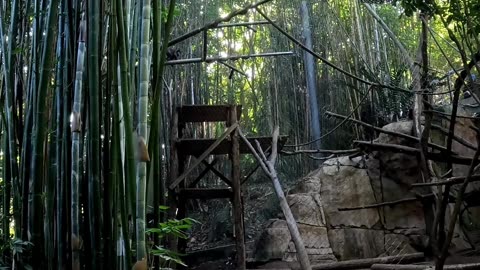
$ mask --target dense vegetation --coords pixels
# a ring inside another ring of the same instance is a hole
[[[3,0],[0,5],[0,26],[2,66],[1,83],[0,153],[1,265],[42,269],[127,269],[156,249],[158,256],[160,240],[155,236],[155,245],[146,238],[146,213],[152,213],[154,225],[166,220],[159,205],[167,205],[165,184],[168,180],[169,123],[172,107],[184,104],[215,104],[238,103],[243,105],[242,128],[252,134],[269,134],[278,123],[282,133],[290,135],[289,144],[296,145],[318,138],[312,132],[312,122],[320,122],[322,142],[313,146],[328,149],[349,148],[354,138],[371,138],[371,134],[356,126],[342,125],[335,119],[325,117],[324,112],[331,111],[379,125],[404,117],[413,105],[414,75],[412,64],[420,52],[427,52],[427,66],[421,71],[425,89],[443,94],[434,96],[433,104],[451,104],[453,83],[462,71],[479,75],[480,66],[468,66],[473,57],[480,58],[480,4],[477,0],[425,1],[353,1],[343,0],[321,1],[271,1],[225,21],[187,39],[177,38],[220,18],[224,18],[251,2],[246,0],[143,0],[139,1],[125,0]],[[307,2],[316,61],[317,101],[310,103],[303,60],[306,52],[293,39],[304,42],[300,8],[301,2]],[[302,156],[285,156],[280,159],[278,167],[282,179],[294,179],[310,170],[318,162]],[[222,132],[221,126],[210,125],[189,130],[195,137],[212,136]],[[276,27],[268,23],[249,26],[229,26],[225,23],[258,22],[272,19]],[[285,51],[278,57],[227,58]],[[177,57],[183,59],[197,58],[196,63],[173,65]],[[254,165],[253,159],[245,158],[245,171]],[[311,145],[289,146],[289,150],[308,149]],[[311,117],[312,104],[317,104],[319,115]],[[161,223],[180,235],[175,226],[185,225]],[[421,33],[426,34],[425,50],[421,50]],[[278,30],[284,30],[295,39],[289,38]],[[207,61],[203,61],[205,40]]]

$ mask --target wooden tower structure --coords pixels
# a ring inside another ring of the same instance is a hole
[[[242,184],[246,182],[253,172],[249,173],[242,179],[240,164],[240,155],[250,153],[246,144],[240,140],[238,131],[241,109],[241,105],[188,105],[175,108],[172,116],[170,162],[170,196],[176,199],[170,200],[173,207],[178,209],[177,218],[186,218],[186,202],[190,199],[214,199],[225,198],[231,200],[233,208],[233,220],[235,237],[236,255],[235,261],[237,269],[246,269],[246,256],[244,234],[242,191]],[[187,123],[201,123],[203,122],[225,122],[226,129],[220,137],[212,139],[206,138],[182,138]],[[230,177],[225,176],[215,168],[213,162],[209,163],[206,159],[211,155],[228,155],[231,166]],[[229,187],[227,188],[197,188],[197,185],[210,170]],[[271,137],[254,137],[247,139],[253,143],[257,140],[264,151],[269,148],[272,141]],[[206,168],[188,184],[186,179],[201,165]],[[185,168],[185,163],[189,155],[195,159],[189,167]],[[179,241],[178,249],[183,252],[186,247],[185,241]],[[279,147],[285,142],[286,137],[279,137]]]

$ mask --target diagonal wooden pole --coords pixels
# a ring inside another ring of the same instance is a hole
[[[254,148],[242,132],[240,128],[238,128],[238,133],[260,164],[265,173],[269,176],[273,184],[275,192],[279,200],[281,208],[285,217],[288,227],[296,248],[297,254],[297,258],[301,266],[302,270],[312,270],[307,252],[296,223],[283,191],[274,166],[277,158],[277,144],[279,133],[278,125],[274,130],[272,142],[272,150],[269,159],[267,160],[259,143],[256,140],[258,152]]]

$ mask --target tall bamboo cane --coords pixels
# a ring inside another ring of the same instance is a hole
[[[85,52],[86,48],[85,43],[85,22],[84,15],[82,15],[79,28],[78,49],[77,54],[74,93],[74,100],[71,121],[72,143],[72,164],[71,187],[71,239],[72,245],[71,249],[72,255],[72,269],[76,270],[80,269],[80,242],[81,244],[80,227],[79,200],[79,182],[82,175],[82,171],[80,167],[80,141],[82,134],[81,123],[81,107],[83,96],[83,80],[84,72]]]
[[[100,215],[101,211],[100,184],[102,174],[101,163],[101,148],[100,127],[101,105],[100,67],[99,69],[100,61],[101,47],[99,46],[100,28],[100,16],[101,2],[97,0],[89,0],[87,3],[87,57],[88,68],[87,72],[88,82],[88,103],[89,107],[88,116],[88,148],[89,160],[88,165],[89,169],[88,184],[88,199],[90,238],[91,265],[92,269],[99,269],[101,265],[99,260],[102,246],[101,239],[101,219]]]
[[[31,184],[29,212],[29,229],[31,233],[31,242],[40,249],[34,253],[33,260],[40,268],[43,267],[46,256],[42,250],[43,244],[43,205],[42,196],[44,177],[44,146],[47,136],[47,118],[48,114],[47,99],[47,94],[49,87],[51,73],[54,68],[54,57],[52,57],[54,52],[55,36],[57,25],[58,6],[59,0],[52,0],[50,4],[46,18],[46,28],[44,32],[42,60],[39,66],[43,67],[39,72],[39,83],[34,95],[36,96],[36,104],[34,112],[33,132],[33,157],[31,167],[30,179]]]
[[[147,178],[146,162],[149,161],[148,153],[146,145],[142,145],[142,140],[148,143],[148,126],[147,122],[148,116],[148,96],[150,72],[149,50],[149,46],[151,11],[151,5],[150,0],[143,0],[142,3],[141,21],[140,42],[140,59],[139,64],[140,68],[139,72],[138,101],[138,125],[137,130],[139,140],[137,162],[137,194],[136,198],[137,202],[136,235],[137,243],[137,260],[143,259],[146,255],[145,228],[146,202],[146,186]],[[140,152],[144,146],[144,153]],[[145,156],[141,156],[144,154],[148,154]]]

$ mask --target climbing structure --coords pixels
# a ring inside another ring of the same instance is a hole
[[[170,163],[170,194],[175,200],[171,200],[172,206],[178,209],[177,218],[186,217],[186,202],[190,199],[215,199],[224,198],[232,200],[233,212],[233,217],[236,251],[236,269],[246,269],[242,195],[242,184],[246,183],[252,173],[248,173],[245,177],[241,177],[240,155],[249,153],[249,149],[243,141],[239,140],[238,130],[241,111],[241,105],[189,105],[178,107],[174,111],[172,119]],[[182,138],[187,123],[201,123],[203,122],[225,122],[225,130],[222,135],[215,139],[203,138]],[[206,158],[212,155],[229,155],[229,159],[231,171],[229,177],[224,175],[214,167],[214,161],[209,163]],[[227,184],[229,188],[197,188],[198,184],[210,170],[220,179]],[[253,137],[248,139],[253,145],[257,140],[264,151],[268,150],[272,141],[271,137]],[[202,164],[206,168],[194,178],[192,174]],[[185,241],[179,240],[178,249],[183,252],[186,247]],[[185,168],[188,155],[195,159],[189,167]],[[280,147],[285,142],[286,137],[282,136],[279,140]]]

